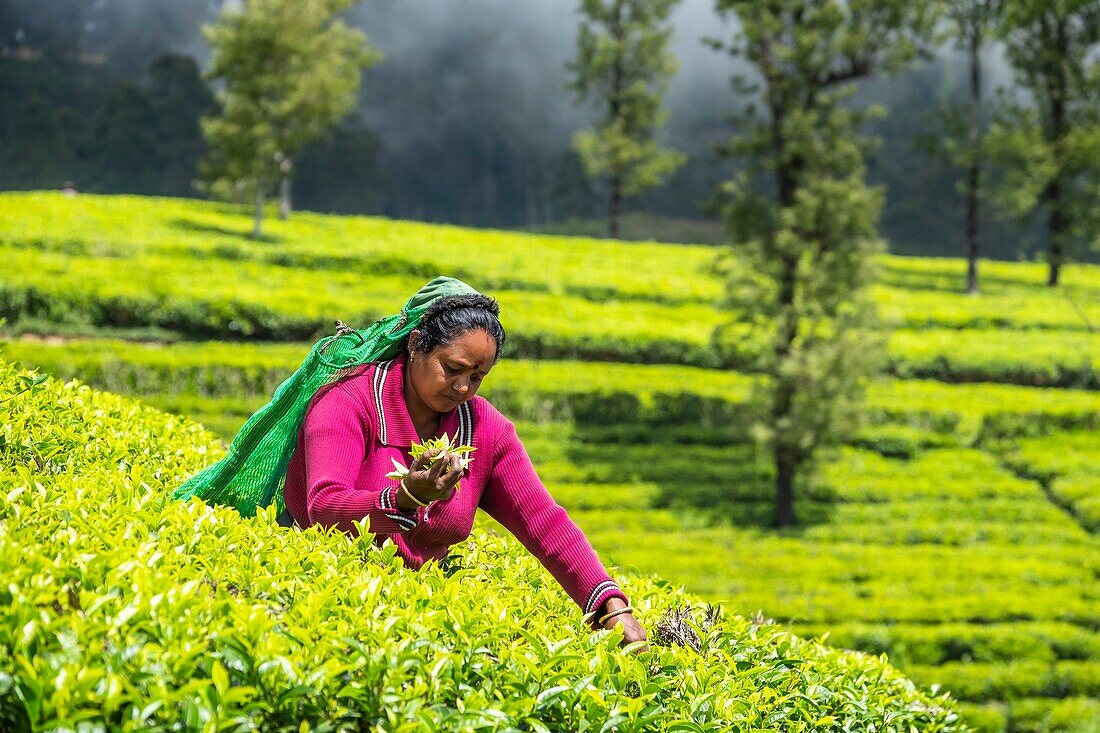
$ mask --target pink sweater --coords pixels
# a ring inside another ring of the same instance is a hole
[[[478,396],[443,415],[439,431],[477,449],[457,492],[449,499],[406,514],[395,504],[397,482],[385,476],[393,470],[391,458],[411,466],[410,445],[419,440],[403,398],[404,355],[392,361],[367,365],[362,371],[327,391],[308,411],[288,471],[284,489],[287,508],[300,527],[318,524],[354,533],[353,521],[369,517],[370,528],[380,541],[389,536],[408,567],[418,569],[426,560],[443,558],[451,546],[469,537],[478,507],[506,527],[543,564],[585,613],[596,611],[611,597],[627,598],[611,579],[584,535],[541,483],[512,423],[484,399]]]

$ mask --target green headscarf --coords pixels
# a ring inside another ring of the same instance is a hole
[[[233,506],[244,516],[253,516],[257,508],[276,503],[278,513],[284,509],[283,486],[290,459],[296,447],[299,429],[310,401],[315,393],[343,370],[396,356],[401,343],[418,324],[427,307],[438,298],[460,295],[477,295],[477,291],[457,279],[441,276],[432,280],[411,297],[401,312],[381,319],[366,329],[354,330],[341,326],[337,334],[316,343],[300,367],[277,388],[271,401],[250,417],[236,435],[223,459],[197,473],[176,489],[173,496],[180,499],[198,497],[209,503]]]

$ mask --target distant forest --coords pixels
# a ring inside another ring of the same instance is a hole
[[[359,111],[301,156],[294,182],[295,207],[328,212],[372,214],[487,227],[552,229],[555,223],[602,217],[605,199],[598,187],[585,180],[570,144],[572,132],[586,125],[595,112],[575,107],[564,84],[577,26],[573,5],[563,0],[533,0],[520,4],[502,0],[379,0],[361,5],[351,17],[385,58],[365,72]],[[80,191],[193,196],[196,163],[204,151],[198,121],[214,104],[213,90],[201,75],[207,52],[200,28],[217,13],[222,0],[0,0],[0,189],[50,189],[70,182]],[[963,203],[956,191],[956,172],[921,151],[919,140],[931,132],[930,112],[940,100],[965,98],[964,64],[948,49],[896,78],[876,80],[859,91],[854,104],[883,103],[889,114],[866,130],[882,141],[870,157],[871,181],[885,186],[888,196],[880,227],[894,253],[963,256]],[[729,36],[707,0],[686,0],[673,18],[677,35],[673,48],[683,64],[666,99],[671,111],[663,142],[687,152],[689,161],[667,184],[627,202],[626,211],[689,220],[711,219],[707,205],[718,183],[732,174],[731,164],[711,150],[733,132],[730,118],[741,104],[727,81],[735,70],[729,57],[702,47],[701,36]],[[997,221],[987,207],[981,245],[985,256],[1015,259],[1044,251],[1042,228]],[[988,94],[1009,79],[996,58],[989,59]]]

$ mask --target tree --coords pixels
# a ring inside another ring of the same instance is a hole
[[[254,237],[261,235],[264,199],[269,187],[278,181],[280,193],[280,214],[284,219],[290,212],[290,184],[295,156],[304,144],[319,137],[342,118],[355,106],[361,70],[378,60],[378,54],[367,46],[363,34],[334,17],[354,4],[354,0],[247,0],[226,8],[216,23],[205,30],[212,52],[209,75],[225,83],[219,95],[220,114],[203,119],[203,130],[211,152],[203,168],[212,192],[235,196],[251,194],[255,202]]]
[[[732,79],[738,93],[759,94],[767,115],[760,119],[753,105],[739,121],[740,131],[720,152],[748,160],[747,170],[723,186],[719,196],[734,239],[733,256],[726,260],[729,305],[738,321],[716,335],[721,346],[730,332],[757,344],[759,379],[751,402],[755,415],[753,434],[769,452],[776,471],[777,527],[795,524],[795,484],[809,478],[819,449],[839,441],[856,423],[863,386],[874,365],[875,339],[870,329],[873,312],[865,292],[873,278],[872,255],[882,248],[875,227],[883,196],[864,182],[864,156],[869,143],[855,132],[868,113],[841,104],[854,92],[854,82],[876,72],[893,72],[917,55],[920,43],[929,35],[933,20],[929,3],[908,0],[716,0],[720,16],[735,14],[741,27],[731,43],[710,40],[712,46],[749,62],[756,76],[738,75]]]
[[[978,290],[979,226],[979,206],[982,195],[983,125],[981,81],[982,77],[981,56],[984,48],[1000,27],[1003,0],[950,0],[945,7],[948,35],[954,38],[959,48],[968,55],[969,101],[965,109],[951,104],[941,111],[941,135],[937,135],[935,147],[942,156],[965,171],[965,178],[958,183],[966,202],[965,250],[968,262],[966,293],[976,294]]]
[[[684,162],[685,157],[677,151],[660,148],[653,137],[667,119],[661,107],[661,94],[678,65],[668,49],[671,30],[665,23],[678,0],[582,0],[580,10],[585,19],[578,27],[577,58],[566,66],[574,76],[569,85],[581,103],[589,100],[606,105],[607,114],[596,129],[578,132],[573,141],[588,177],[606,179],[609,187],[608,220],[609,237],[618,238],[623,198],[657,185]]]
[[[1017,83],[1031,100],[1003,95],[1002,108],[989,134],[990,146],[1005,172],[995,198],[1005,209],[1023,218],[1044,210],[1048,237],[1048,285],[1057,286],[1061,267],[1072,252],[1095,243],[1100,230],[1096,202],[1100,189],[1100,64],[1095,58],[1100,42],[1100,0],[1012,0],[1007,2],[1003,19],[1006,55],[1015,73]]]
[[[197,161],[202,157],[203,143],[200,119],[215,110],[214,96],[203,80],[197,63],[192,57],[166,52],[157,57],[150,65],[150,97],[156,114],[160,148],[164,159],[158,193],[181,196],[193,193],[193,183]]]
[[[115,84],[98,112],[93,129],[93,161],[98,175],[93,188],[104,192],[115,193],[155,189],[165,161],[158,137],[157,116],[149,94],[138,85],[128,81],[120,81]]]

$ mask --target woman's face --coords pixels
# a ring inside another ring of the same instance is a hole
[[[422,403],[436,412],[448,412],[474,396],[495,362],[497,350],[496,340],[484,329],[474,329],[458,336],[449,344],[439,346],[428,353],[411,351],[407,364],[413,391]],[[419,337],[419,331],[415,330],[410,335],[410,341],[414,344]]]

